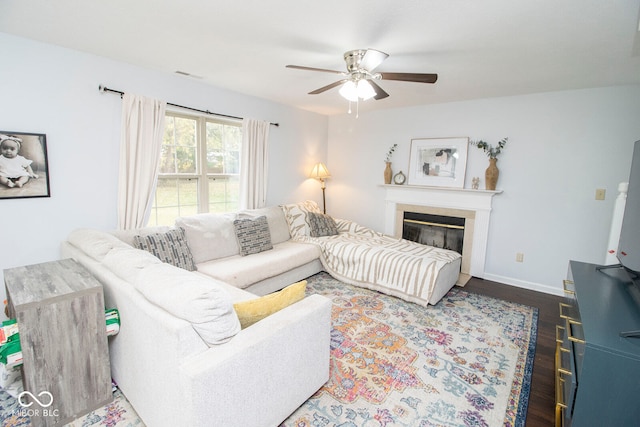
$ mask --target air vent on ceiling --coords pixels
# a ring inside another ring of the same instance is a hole
[[[180,75],[197,79],[201,79],[203,78],[202,76],[194,75],[190,73],[183,71],[178,70],[174,73]]]

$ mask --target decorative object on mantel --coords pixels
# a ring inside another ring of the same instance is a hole
[[[412,139],[411,144],[408,183],[413,185],[463,188],[465,175],[467,157],[468,137],[448,137],[446,138],[430,138]]]
[[[505,146],[508,141],[508,136],[498,142],[497,148],[486,142],[481,140],[479,141],[470,141],[471,144],[476,146],[480,149],[482,149],[489,158],[489,166],[485,172],[485,186],[486,190],[496,190],[497,181],[499,176],[499,170],[496,165],[497,161],[497,157]]]
[[[396,185],[402,185],[404,184],[406,180],[406,176],[404,175],[402,171],[401,171],[395,175],[393,180]]]
[[[480,179],[479,177],[473,177],[472,180],[472,189],[477,190],[479,189],[479,185]]]
[[[398,145],[397,143],[391,146],[388,151],[386,155],[385,160],[386,166],[384,172],[384,183],[387,184],[391,184],[393,174],[391,166],[391,161],[393,154],[396,149]]]

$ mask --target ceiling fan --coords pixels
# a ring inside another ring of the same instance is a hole
[[[346,77],[308,93],[311,94],[319,94],[341,85],[340,94],[350,101],[366,100],[372,98],[377,100],[390,96],[374,81],[379,80],[390,80],[425,83],[435,83],[437,79],[437,74],[419,73],[377,72],[372,71],[379,66],[389,55],[383,52],[373,49],[359,49],[349,51],[344,54],[347,70],[346,72],[317,68],[293,65],[287,65],[286,68],[333,73]]]

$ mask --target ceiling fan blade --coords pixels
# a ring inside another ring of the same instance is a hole
[[[368,71],[371,71],[380,65],[389,55],[383,52],[373,49],[367,49],[360,63],[360,67]]]
[[[290,65],[286,65],[286,68],[298,69],[300,70],[315,71],[332,73],[337,74],[345,74],[344,72],[340,71],[325,69],[309,67],[304,66]]]
[[[335,82],[315,90],[311,92],[308,93],[310,94],[319,94],[326,91],[338,86],[348,81],[348,79],[342,79],[344,80],[337,81]]]
[[[390,95],[384,91],[378,84],[371,80],[367,80],[371,85],[376,93],[374,97],[375,101],[376,100],[384,99]]]
[[[417,73],[392,73],[388,72],[382,73],[381,71],[380,75],[382,80],[392,80],[412,82],[429,83],[436,83],[438,76],[437,74]]]

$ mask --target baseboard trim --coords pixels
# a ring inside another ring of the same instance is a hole
[[[517,287],[526,289],[545,293],[559,296],[563,296],[564,294],[563,290],[559,287],[554,287],[537,283],[525,281],[513,278],[487,273],[484,274],[484,279],[501,283]]]

